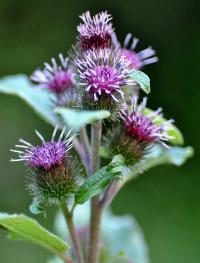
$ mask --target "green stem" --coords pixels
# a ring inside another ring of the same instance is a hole
[[[80,241],[75,228],[73,221],[73,213],[69,212],[68,208],[65,202],[62,202],[61,205],[62,210],[68,227],[71,238],[74,248],[74,252],[76,256],[78,263],[84,263],[84,259],[83,255]]]
[[[90,176],[92,172],[91,169],[91,154],[90,143],[88,137],[87,131],[85,127],[83,127],[80,131],[80,137],[84,150],[84,159],[85,165],[87,172],[88,176]]]
[[[96,196],[92,198],[91,210],[90,229],[89,251],[89,263],[98,263],[99,261],[100,249],[100,230],[102,213],[102,209],[100,205],[99,204],[99,198],[100,197]],[[99,152],[101,137],[102,129],[102,125],[101,121],[97,121],[92,127],[92,137],[91,141],[92,145],[92,174],[94,175],[95,172],[99,169],[100,165],[100,161]]]
[[[110,205],[114,198],[118,192],[121,186],[121,181],[119,180],[112,182],[107,188],[102,199],[101,199],[100,203],[103,209],[104,208],[105,208]]]

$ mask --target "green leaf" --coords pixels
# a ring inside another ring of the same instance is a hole
[[[26,75],[18,74],[20,75],[8,76],[1,79],[0,80],[0,92],[3,93],[7,94],[14,95],[22,99],[41,117],[46,121],[51,124],[54,125],[58,123],[58,120],[53,110],[52,95],[53,94],[47,93],[49,92],[44,89],[42,89],[37,86],[34,86]]]
[[[123,157],[121,155],[117,155],[108,166],[106,166],[97,171],[93,176],[87,179],[79,189],[76,194],[75,197],[75,203],[78,204],[82,204],[92,197],[99,194],[113,179],[122,176],[123,165],[124,161]]]
[[[175,145],[183,145],[184,141],[184,140],[183,136],[181,132],[175,125],[171,124],[172,130],[171,128],[168,132],[168,135],[172,136],[174,138],[170,140],[170,144],[171,143]],[[145,108],[144,110],[144,114],[147,115],[153,113],[154,111],[148,108]],[[161,124],[167,121],[166,120],[165,118],[160,118],[159,120],[154,123],[157,124]]]
[[[44,248],[61,257],[66,251],[69,247],[65,242],[55,235],[51,233],[40,225],[37,221],[22,214],[14,214],[10,215],[6,213],[0,213],[0,225],[8,230],[10,234],[9,233],[9,238],[13,239],[14,240],[19,240],[28,241],[35,244],[39,245]]]
[[[128,172],[127,173],[127,178],[126,176],[124,181],[123,179],[123,184],[124,184],[131,179],[137,176],[147,170],[156,166],[164,164],[172,164],[178,166],[180,166],[184,164],[184,163],[187,159],[192,157],[194,153],[193,148],[189,146],[184,148],[182,147],[177,147],[175,146],[168,149],[160,145],[154,145],[156,146],[152,147],[151,152],[147,155],[146,155],[145,159],[139,162],[136,166],[132,168],[132,171]]]
[[[116,256],[116,260],[111,262],[115,262],[148,263],[149,261],[148,248],[145,242],[144,236],[142,230],[136,221],[132,216],[114,216],[109,209],[106,215],[103,219],[103,225],[102,223],[103,232],[103,236],[105,244],[108,244],[111,254],[120,256],[121,253],[122,260],[120,262]],[[124,257],[124,262],[123,259]]]
[[[54,258],[49,259],[47,263],[63,263],[63,262],[60,258],[56,257],[52,257]]]
[[[103,214],[101,232],[102,241],[101,250],[100,263],[149,263],[149,258],[148,249],[143,232],[141,228],[135,219],[131,216],[114,216],[111,211],[108,207]],[[77,228],[84,229],[88,226],[90,219],[90,204],[91,203],[87,202],[82,205],[77,206],[74,212],[74,216],[75,224]],[[62,213],[58,213],[56,217],[55,225],[56,231],[60,236],[65,237],[65,228],[66,230],[65,220]],[[87,242],[87,236],[85,241]]]
[[[109,111],[104,110],[90,111],[84,111],[67,108],[66,108],[59,107],[55,109],[55,112],[61,115],[63,121],[68,128],[73,130],[74,131],[78,131],[83,127],[97,120],[101,120],[109,117],[110,115]]]
[[[148,94],[150,93],[150,80],[148,76],[144,73],[142,71],[134,70],[131,74],[131,76],[140,86],[143,91]]]

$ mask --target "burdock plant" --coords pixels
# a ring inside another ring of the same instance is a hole
[[[147,65],[158,61],[155,52],[151,47],[139,52],[135,51],[138,39],[132,38],[132,34],[128,34],[122,46],[119,42],[111,22],[112,18],[107,12],[102,12],[93,16],[88,11],[80,16],[82,21],[77,28],[78,33],[77,40],[69,52],[69,58],[60,54],[58,59],[52,59],[50,63],[44,63],[44,68],[35,70],[30,78],[23,75],[6,77],[0,80],[0,91],[4,93],[15,94],[23,99],[46,121],[53,126],[51,139],[45,138],[36,130],[35,132],[39,140],[37,145],[33,145],[31,139],[21,139],[12,149],[11,161],[16,162],[20,161],[24,163],[26,172],[26,187],[33,199],[29,210],[35,214],[41,213],[48,217],[48,206],[58,206],[59,211],[56,217],[56,229],[61,238],[42,228],[35,220],[21,214],[0,213],[0,225],[8,230],[11,238],[30,241],[44,247],[56,255],[47,262],[90,263],[149,263],[147,247],[139,225],[130,217],[114,217],[108,207],[122,187],[128,182],[152,167],[166,163],[180,166],[192,153],[192,147],[180,147],[183,143],[183,137],[178,128],[174,126],[174,120],[165,120],[161,107],[154,111],[147,107],[147,98],[143,95],[150,93],[150,81],[148,76],[139,69]],[[69,247],[62,237],[70,243],[71,250],[67,251]],[[64,218],[68,228],[66,232]]]

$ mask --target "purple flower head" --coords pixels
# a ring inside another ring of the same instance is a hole
[[[168,135],[168,130],[172,129],[171,124],[173,120],[166,121],[161,124],[158,124],[163,115],[162,114],[162,109],[158,108],[156,111],[146,115],[144,114],[144,110],[146,106],[147,100],[145,97],[140,105],[137,104],[138,98],[136,96],[131,99],[132,105],[132,112],[130,113],[127,111],[123,111],[122,115],[123,121],[124,119],[125,128],[128,134],[139,142],[143,142],[152,143],[158,142],[161,143],[166,146],[164,142],[162,141],[167,141],[172,138],[172,137]]]
[[[47,171],[60,165],[63,164],[64,160],[67,155],[68,151],[73,147],[72,141],[73,137],[69,137],[70,131],[64,138],[65,131],[65,127],[62,131],[59,137],[58,141],[55,141],[56,131],[57,133],[57,128],[55,128],[52,136],[51,141],[45,141],[43,137],[37,130],[35,131],[37,136],[41,139],[42,143],[42,144],[38,146],[34,146],[28,142],[22,139],[18,141],[22,144],[16,145],[17,150],[10,150],[17,153],[18,153],[19,157],[18,159],[11,159],[11,161],[24,161],[28,166],[32,168],[36,168]]]
[[[77,29],[79,33],[80,34],[78,38],[79,38],[81,48],[85,51],[86,50],[94,48],[109,48],[111,44],[111,39],[112,39],[111,35],[113,31],[112,24],[110,21],[112,19],[111,15],[107,14],[107,12],[103,12],[99,13],[92,17],[91,16],[89,11],[88,11],[80,16],[83,22],[77,27]]]
[[[53,92],[57,94],[62,93],[69,90],[73,85],[73,74],[71,70],[68,66],[68,59],[64,58],[62,54],[59,55],[59,56],[61,64],[59,66],[57,63],[55,59],[53,58],[51,59],[52,63],[52,65],[51,65],[47,63],[44,64],[45,66],[43,70],[37,70],[32,74],[31,79],[39,84],[41,87],[46,88]]]
[[[94,101],[98,101],[101,97],[111,97],[115,101],[117,101],[117,95],[123,97],[123,93],[121,89],[121,86],[129,84],[130,85],[135,85],[135,82],[130,77],[131,70],[129,66],[131,62],[123,56],[121,56],[117,50],[105,49],[100,49],[98,50],[91,50],[85,53],[84,54],[83,58],[76,58],[75,63],[78,68],[77,72],[78,72],[80,82],[79,85],[83,87],[87,93],[88,93],[93,97]]]
[[[155,56],[155,51],[150,47],[146,48],[146,49],[139,52],[136,52],[135,49],[139,40],[136,38],[132,38],[132,33],[131,35],[129,32],[126,37],[122,48],[121,49],[121,54],[131,61],[131,65],[130,65],[132,69],[135,69],[139,70],[144,66],[148,64],[154,63],[158,61],[158,57]],[[116,45],[118,45],[117,41],[115,40]],[[132,42],[130,46],[131,38],[132,40]]]

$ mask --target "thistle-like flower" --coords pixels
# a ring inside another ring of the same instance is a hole
[[[65,127],[62,131],[57,141],[55,139],[57,128],[55,128],[52,137],[50,141],[46,141],[40,133],[36,129],[36,135],[41,139],[42,144],[38,146],[34,146],[30,143],[22,139],[19,140],[20,144],[16,145],[16,149],[11,151],[18,154],[18,159],[11,159],[12,162],[19,161],[24,161],[26,166],[28,167],[27,187],[31,194],[39,200],[43,201],[46,203],[54,203],[63,199],[67,197],[72,194],[75,190],[77,186],[77,179],[80,172],[78,168],[77,163],[74,163],[72,158],[70,154],[70,150],[73,146],[73,136],[69,138],[70,132],[65,135]]]
[[[62,54],[59,54],[60,64],[58,64],[54,58],[51,59],[52,63],[52,65],[48,64],[49,63],[44,63],[44,69],[42,70],[38,69],[34,71],[31,77],[32,80],[38,83],[40,87],[48,89],[50,91],[56,95],[57,99],[57,104],[61,105],[69,103],[70,101],[75,99],[76,93],[76,91],[74,85],[74,81],[73,79],[74,75],[72,71],[69,67],[67,58],[64,58]]]
[[[81,58],[76,58],[75,63],[77,67],[77,77],[79,80],[79,84],[82,88],[82,102],[84,108],[93,109],[95,108],[100,109],[107,109],[112,110],[112,108],[115,108],[115,104],[120,101],[123,97],[123,93],[121,87],[125,85],[136,85],[135,81],[130,77],[132,71],[129,66],[131,62],[123,56],[121,56],[117,50],[107,49],[99,49],[97,50],[92,50],[84,53],[84,56]]]
[[[147,98],[145,97],[140,105],[137,104],[138,99],[137,95],[131,99],[132,112],[131,110],[130,114],[128,111],[123,111],[122,119],[123,117],[126,132],[133,138],[140,142],[153,143],[157,142],[166,145],[163,141],[168,141],[172,137],[168,135],[168,131],[172,128],[171,123],[174,121],[171,119],[167,121],[161,123],[163,124],[158,124],[160,119],[163,117],[162,110],[162,108],[159,108],[155,111],[149,114],[145,115],[144,112],[147,102]]]
[[[141,104],[138,106],[138,96],[131,98],[131,111],[127,108],[122,109],[121,116],[122,120],[121,124],[109,131],[108,135],[106,139],[106,143],[110,150],[114,154],[121,154],[125,157],[127,164],[134,164],[144,157],[147,152],[153,144],[157,143],[161,143],[165,147],[170,147],[165,143],[171,139],[172,139],[168,132],[172,127],[171,123],[174,121],[172,119],[167,121],[161,121],[162,116],[162,110],[163,109],[159,108],[155,111],[148,114],[145,113],[147,98],[144,98]]]
[[[121,49],[121,54],[131,61],[131,68],[139,70],[145,66],[145,65],[155,63],[158,61],[158,57],[155,56],[156,52],[150,47],[147,48],[139,52],[136,52],[135,49],[139,41],[137,38],[132,37],[132,34],[128,33],[126,37],[122,48]],[[132,43],[130,45],[131,40],[132,38]],[[118,45],[118,43],[115,44]]]
[[[111,46],[111,42],[112,38],[111,36],[113,31],[111,20],[112,19],[111,15],[107,14],[107,12],[103,12],[99,13],[92,17],[91,16],[89,11],[88,11],[80,16],[83,22],[77,28],[79,34],[78,38],[80,46],[83,51],[94,48],[108,48]]]

